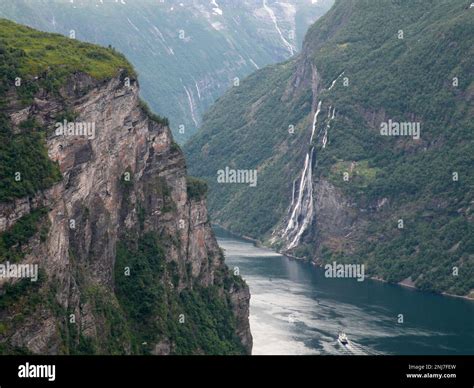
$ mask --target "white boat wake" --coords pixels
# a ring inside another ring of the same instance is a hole
[[[350,341],[345,345],[342,344],[338,342],[340,348],[344,354],[353,355],[382,355],[383,353],[377,351],[366,346],[357,343],[352,340],[348,340]]]

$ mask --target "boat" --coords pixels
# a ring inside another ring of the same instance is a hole
[[[338,341],[343,345],[347,345],[348,343],[349,342],[347,337],[345,333],[344,332],[340,332],[338,337]]]

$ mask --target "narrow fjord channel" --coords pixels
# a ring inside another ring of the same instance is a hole
[[[474,354],[474,301],[422,292],[395,285],[387,284],[367,279],[361,283],[353,279],[327,279],[324,275],[324,270],[303,262],[291,260],[270,250],[257,247],[249,241],[235,236],[218,227],[214,227],[219,244],[225,252],[227,265],[232,269],[236,267],[249,286],[251,295],[250,312],[250,322],[254,343],[253,354],[289,354],[362,354],[400,354],[404,355],[425,354]],[[350,340],[346,347],[337,342],[338,331],[344,331]],[[404,323],[398,323],[399,314],[403,314]]]

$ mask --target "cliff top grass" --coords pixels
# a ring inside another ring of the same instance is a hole
[[[117,52],[112,48],[106,48],[92,44],[82,42],[56,34],[42,32],[4,19],[0,19],[0,42],[6,46],[24,52],[19,58],[18,68],[23,76],[34,77],[49,69],[61,77],[72,72],[81,71],[99,80],[110,78],[116,75],[119,69],[124,69],[135,76],[135,72],[132,66],[123,55]]]

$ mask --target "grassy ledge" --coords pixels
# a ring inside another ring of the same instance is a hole
[[[23,55],[18,58],[20,71],[23,76],[32,77],[38,76],[46,71],[55,73],[60,78],[74,72],[83,72],[99,80],[110,78],[116,75],[120,69],[127,70],[131,75],[136,76],[134,69],[124,56],[110,47],[106,48],[68,38],[61,35],[42,32],[15,23],[4,19],[0,19],[0,42],[4,45],[23,51]]]

